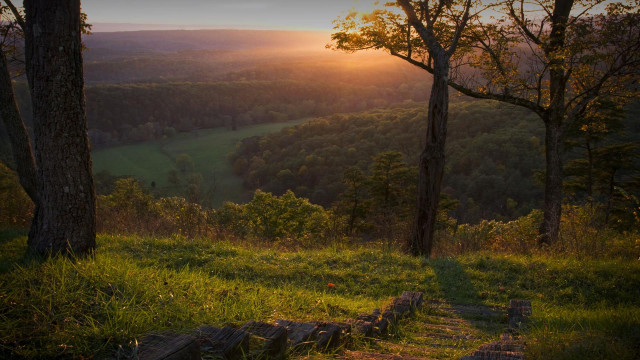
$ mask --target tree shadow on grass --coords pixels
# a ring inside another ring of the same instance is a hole
[[[0,229],[0,246],[10,242],[19,237],[26,237],[28,233],[28,230],[18,229]]]
[[[27,260],[26,249],[28,230],[2,229],[0,232],[0,273],[5,273],[13,269],[15,263],[21,263]]]
[[[455,258],[442,258],[432,260],[431,265],[435,273],[441,292],[441,296],[445,301],[447,309],[466,318],[499,318],[503,316],[503,313],[483,304],[476,288],[468,275],[460,263]]]

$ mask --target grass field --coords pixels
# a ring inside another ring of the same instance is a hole
[[[169,170],[176,168],[174,160],[177,155],[184,153],[191,157],[195,166],[195,172],[201,173],[204,178],[204,184],[207,188],[215,182],[216,189],[213,196],[212,204],[217,207],[224,201],[240,202],[248,199],[242,186],[242,179],[232,174],[231,167],[227,160],[227,155],[234,150],[236,143],[241,139],[254,136],[259,136],[278,131],[286,127],[302,123],[308,119],[302,119],[296,121],[280,123],[253,125],[241,128],[236,131],[221,128],[201,130],[185,133],[181,133],[170,139],[146,142],[141,144],[129,145],[97,150],[92,152],[94,172],[107,171],[113,175],[129,175],[143,181],[148,185],[155,182],[159,192],[164,195],[172,195],[167,179]]]
[[[203,325],[241,324],[249,320],[274,321],[281,318],[296,320],[345,320],[384,305],[404,290],[422,291],[427,299],[453,304],[476,304],[504,311],[510,298],[531,299],[533,304],[531,329],[526,335],[528,359],[637,359],[640,341],[640,262],[633,260],[581,260],[550,257],[477,254],[428,260],[382,250],[376,246],[334,246],[320,250],[286,251],[204,240],[188,241],[177,237],[165,239],[99,236],[96,257],[84,259],[57,258],[44,260],[25,258],[26,238],[21,232],[0,231],[0,358],[112,358],[120,344],[125,350],[145,333],[165,329],[184,331]],[[474,336],[444,343],[428,344],[419,334],[425,323],[437,318],[439,310],[428,304],[414,319],[404,321],[372,350],[381,353],[411,355],[428,354],[428,358],[455,359],[469,353],[480,344],[497,339],[504,324],[481,324],[463,319]],[[372,349],[373,344],[356,342],[336,351]],[[311,354],[319,359],[331,355]],[[293,353],[292,358],[309,355]]]

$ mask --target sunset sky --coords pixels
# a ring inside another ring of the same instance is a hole
[[[371,9],[372,0],[237,0],[233,1],[223,0],[82,0],[82,8],[88,15],[90,23],[95,24],[94,31],[127,30],[141,28],[137,25],[116,25],[120,24],[154,24],[146,28],[183,28],[187,29],[211,27],[266,29],[315,30],[331,30],[331,21],[344,12],[355,7],[361,10]]]

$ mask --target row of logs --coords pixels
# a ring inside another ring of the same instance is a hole
[[[532,312],[531,306],[531,302],[526,300],[511,300],[507,311],[509,327],[506,333],[502,334],[500,341],[494,342],[480,346],[478,350],[474,351],[472,355],[466,356],[459,360],[525,360],[524,352],[524,346],[518,338],[518,332],[526,327]]]
[[[167,333],[146,335],[139,343],[134,356],[141,360],[199,360],[205,355],[222,359],[263,358],[276,358],[283,357],[288,349],[299,349],[303,347],[314,347],[321,352],[338,346],[353,332],[361,334],[366,337],[377,337],[385,334],[390,326],[412,314],[423,303],[423,294],[419,292],[405,292],[399,297],[395,298],[383,311],[375,310],[370,314],[361,314],[356,319],[344,323],[334,322],[299,322],[287,320],[277,320],[274,324],[252,321],[245,324],[241,327],[222,327],[202,326],[189,334],[179,334]]]

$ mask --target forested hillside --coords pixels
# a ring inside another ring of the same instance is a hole
[[[350,115],[337,115],[315,120],[260,138],[252,138],[242,141],[237,150],[230,158],[234,163],[234,172],[244,177],[246,186],[252,189],[258,188],[279,194],[292,188],[297,195],[310,198],[312,202],[328,206],[346,189],[343,177],[344,170],[355,165],[364,172],[368,171],[376,154],[387,151],[401,151],[405,162],[411,166],[416,166],[426,128],[426,109],[422,104],[415,103],[405,106]],[[489,102],[461,101],[452,106],[447,153],[448,169],[444,182],[444,192],[460,202],[454,213],[462,221],[476,221],[482,218],[513,218],[527,213],[539,203],[542,191],[534,179],[534,171],[543,167],[542,129],[531,114],[524,110]]]
[[[288,189],[293,189],[297,195],[309,198],[313,202],[328,206],[335,202],[348,186],[343,180],[346,169],[356,167],[366,174],[370,171],[375,155],[388,151],[399,151],[408,167],[414,167],[417,163],[426,129],[426,110],[423,104],[413,103],[386,109],[348,115],[335,115],[315,120],[260,138],[244,139],[230,157],[235,174],[243,176],[246,187],[282,194]],[[476,222],[482,219],[512,219],[526,214],[541,204],[543,191],[539,178],[544,165],[544,130],[535,115],[521,108],[485,101],[466,101],[460,98],[451,108],[446,157],[447,165],[443,186],[443,192],[458,202],[451,214],[462,222]],[[607,141],[637,141],[639,133],[635,119],[637,115],[637,105],[628,109],[625,131],[619,132],[617,139]],[[567,158],[581,158],[582,152],[574,150]],[[616,178],[628,177],[629,173],[619,172]],[[630,191],[638,191],[632,185]]]
[[[253,124],[285,121],[382,107],[407,100],[425,101],[429,94],[430,79],[411,66],[379,54],[351,56],[323,49],[328,34],[311,32],[206,30],[202,31],[150,31],[119,33],[99,33],[85,37],[87,48],[84,65],[88,122],[92,147],[97,148],[142,142],[170,137],[175,133],[207,128],[224,127],[231,129]],[[31,123],[31,105],[24,76],[18,77],[15,86],[22,114],[29,127]],[[12,163],[7,141],[0,146],[0,161]],[[0,127],[0,139],[6,139],[5,129]]]
[[[385,106],[403,101],[408,93],[385,87],[350,85],[328,81],[320,82],[308,82],[292,80],[254,81],[236,81],[201,83],[155,83],[95,85],[86,88],[88,122],[90,127],[90,138],[95,148],[159,139],[180,132],[223,126],[232,129],[252,124],[288,121],[308,117],[322,116],[337,113],[358,111]],[[26,86],[22,86],[20,99],[23,114],[31,113],[27,96]],[[426,97],[424,89],[414,88],[417,97]]]

